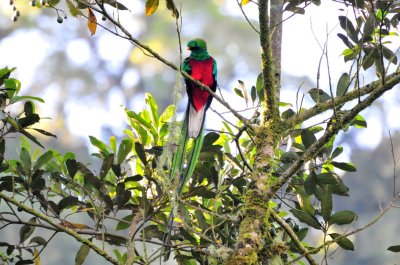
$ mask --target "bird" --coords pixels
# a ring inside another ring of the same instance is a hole
[[[209,92],[188,78],[184,78],[188,100],[185,117],[182,123],[181,132],[174,155],[169,176],[172,183],[178,174],[179,178],[179,185],[176,192],[178,196],[182,193],[183,188],[194,172],[201,150],[203,144],[204,136],[202,132],[207,111],[211,104],[213,97]],[[194,79],[209,87],[214,93],[217,88],[217,77],[218,73],[216,60],[208,54],[206,42],[202,38],[197,38],[187,42],[187,47],[190,52],[189,57],[185,58],[181,66],[181,70],[189,75]],[[164,247],[163,251],[164,261],[169,260],[171,233],[174,216],[171,210],[167,223],[167,231],[163,238]],[[187,153],[187,142],[192,139],[192,147]],[[185,164],[185,157],[187,162]]]

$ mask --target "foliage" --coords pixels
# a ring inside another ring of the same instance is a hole
[[[172,129],[176,126],[174,106],[169,106],[159,114],[158,106],[150,94],[146,94],[146,108],[140,112],[125,110],[129,126],[122,140],[111,137],[108,143],[89,135],[90,142],[98,151],[92,155],[100,161],[100,167],[93,170],[72,153],[62,154],[55,150],[35,150],[24,140],[16,160],[5,157],[5,136],[11,133],[20,133],[42,147],[38,140],[28,131],[33,130],[45,135],[54,136],[44,130],[32,128],[40,119],[31,100],[25,103],[23,113],[15,118],[6,111],[7,106],[26,99],[41,100],[37,98],[17,96],[21,84],[9,76],[13,69],[0,69],[1,100],[3,126],[0,137],[1,164],[0,191],[1,205],[9,209],[0,212],[0,221],[4,223],[2,229],[11,224],[19,225],[19,242],[14,244],[5,240],[0,243],[1,255],[4,261],[20,264],[40,263],[40,254],[49,244],[56,233],[67,233],[82,243],[74,262],[82,265],[91,249],[114,264],[148,264],[160,259],[161,251],[147,252],[146,246],[156,245],[160,251],[165,232],[173,230],[171,249],[178,264],[269,264],[273,262],[300,263],[305,259],[311,264],[317,264],[312,255],[322,250],[325,262],[333,251],[328,247],[335,242],[341,249],[353,251],[356,247],[348,237],[354,232],[341,232],[340,227],[353,223],[358,217],[356,213],[346,209],[334,209],[334,196],[349,196],[349,189],[340,177],[343,172],[356,172],[355,164],[339,160],[344,148],[335,143],[337,134],[353,128],[365,128],[368,124],[359,113],[400,81],[398,71],[388,74],[391,64],[398,64],[396,55],[389,47],[390,36],[395,35],[391,30],[398,25],[398,5],[391,3],[373,3],[365,1],[344,1],[354,10],[354,18],[339,15],[338,22],[344,33],[337,34],[347,48],[343,53],[344,60],[352,63],[349,70],[341,75],[340,79],[328,89],[317,87],[308,90],[314,105],[309,107],[280,102],[276,107],[272,99],[279,88],[271,74],[270,47],[262,44],[264,69],[251,86],[250,95],[243,80],[234,91],[252,113],[252,119],[245,119],[222,99],[214,96],[238,118],[238,122],[224,121],[220,132],[207,132],[192,179],[188,182],[180,196],[175,193],[180,179],[171,181],[167,178],[175,147],[170,144],[175,136]],[[123,11],[127,9],[122,3],[114,1],[67,1],[69,11],[72,16],[82,15],[88,17],[88,26],[92,35],[96,33],[97,20],[95,14],[100,14],[122,32],[124,37],[173,69],[180,69],[132,36],[108,10]],[[319,1],[304,1],[292,0],[283,5],[283,11],[303,14],[310,3],[320,5]],[[360,82],[360,73],[375,65],[377,81],[364,86]],[[58,1],[31,2],[33,6],[54,8],[59,19]],[[160,1],[146,0],[145,15],[151,15],[157,11]],[[310,126],[307,120],[331,109],[328,119]],[[323,245],[312,246],[307,237],[312,232],[323,237]],[[173,1],[167,0],[166,5],[176,19],[180,16]],[[260,34],[268,42],[269,28],[260,24]],[[43,228],[52,231],[54,235],[46,239],[39,233]],[[113,255],[98,248],[100,244],[113,247]],[[167,227],[167,221],[172,211],[175,217],[173,227]],[[26,222],[16,210],[21,210],[32,216]],[[261,9],[267,2],[260,0],[260,17],[269,13]],[[79,217],[88,217],[87,222],[78,223],[74,220]],[[355,107],[346,103],[356,99],[360,100]],[[399,252],[399,246],[391,246],[388,251]],[[148,243],[143,250],[138,249],[139,242]],[[244,6],[254,1],[243,1],[238,4]],[[121,36],[117,29],[114,34]]]

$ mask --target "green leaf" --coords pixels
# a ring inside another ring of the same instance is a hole
[[[146,0],[145,11],[146,16],[149,16],[153,14],[157,9],[159,4],[159,0]]]
[[[354,45],[349,41],[348,37],[340,33],[337,34],[337,35],[349,49],[351,49],[352,54],[353,52]],[[343,53],[342,55],[344,55]]]
[[[356,171],[356,167],[352,163],[340,162],[332,161],[331,164],[335,167],[340,169],[344,171],[350,172],[354,172]]]
[[[57,136],[45,130],[36,128],[29,128],[36,131],[46,136],[57,138]]]
[[[70,13],[73,17],[78,17],[76,16],[82,15],[81,11],[76,7],[72,0],[67,0],[67,3],[68,9]]]
[[[281,115],[282,119],[286,120],[290,118],[296,114],[296,112],[292,109],[290,108],[288,109],[283,112],[282,113]]]
[[[343,147],[341,146],[337,146],[339,147],[336,147],[334,151],[332,153],[331,157],[332,159],[335,158],[340,155],[343,151]]]
[[[154,100],[154,99],[150,93],[146,93],[145,96],[145,100],[148,107],[149,105],[151,113],[151,117],[152,121],[156,128],[159,126],[159,122],[158,107]]]
[[[308,91],[308,92],[315,103],[325,102],[326,101],[331,99],[331,98],[327,93],[320,89],[314,88],[313,88]]]
[[[395,245],[391,246],[388,248],[386,249],[392,252],[400,252],[400,245]]]
[[[35,223],[36,225],[36,217],[32,217],[28,222],[29,223],[33,224],[33,225],[23,225],[20,230],[19,233],[20,243],[22,243],[26,241],[32,234],[34,231],[36,227],[34,225]]]
[[[244,96],[241,90],[237,88],[234,88],[234,91],[239,97],[244,98]]]
[[[318,184],[320,185],[327,184],[331,184],[335,185],[339,182],[338,181],[335,176],[331,173],[329,172],[325,172],[327,173],[321,173],[317,175]]]
[[[326,185],[322,187],[318,186],[316,190],[316,196],[321,203],[321,211],[323,219],[327,222],[329,220],[332,210],[333,205],[332,200],[332,194],[327,185]]]
[[[30,101],[26,101],[28,102],[25,102],[24,106],[24,110],[25,116],[30,116],[34,114],[35,112],[35,108],[34,104]]]
[[[317,140],[315,136],[311,131],[307,129],[303,129],[301,132],[301,136],[302,142],[305,148],[307,149]]]
[[[51,159],[53,158],[53,153],[52,151],[48,151],[44,153],[37,159],[33,168],[34,170],[38,170],[39,169]]]
[[[90,251],[90,247],[85,244],[82,244],[77,253],[75,257],[75,265],[81,265],[85,262],[86,258],[88,255]]]
[[[348,74],[347,73],[343,73],[338,82],[336,92],[336,96],[341,96],[347,93],[350,83],[350,78]]]
[[[117,159],[117,163],[120,164],[125,160],[127,156],[132,150],[133,143],[131,139],[123,139],[120,144],[118,150]]]
[[[309,213],[301,210],[295,209],[294,208],[289,211],[300,221],[316,229],[321,229],[321,225],[316,218]]]
[[[336,241],[336,243],[342,248],[346,250],[349,250],[354,251],[354,244],[347,238],[342,238]],[[342,235],[336,233],[332,233],[328,235],[334,240]]]
[[[93,136],[89,136],[90,141],[92,145],[98,148],[102,154],[106,156],[107,155],[109,154],[109,148],[103,141],[99,140],[95,137]]]
[[[27,173],[30,169],[31,171],[32,164],[31,157],[29,153],[26,148],[23,147],[21,150],[20,157],[20,159],[25,170]]]
[[[342,210],[344,211],[339,211],[335,213],[330,217],[329,221],[329,225],[335,224],[340,225],[350,224],[351,223],[355,221],[358,217],[354,212],[347,210]]]
[[[128,215],[124,217],[123,216],[122,221],[119,221],[116,226],[116,231],[124,230],[129,228],[132,220],[133,219],[133,215]]]
[[[265,96],[264,89],[264,82],[262,73],[260,73],[257,78],[256,85],[256,89],[258,96],[259,100],[262,102],[264,99],[264,94]]]
[[[205,217],[203,212],[199,210],[196,210],[195,213],[196,221],[198,222],[199,226],[202,230],[203,231],[205,231],[207,229],[208,225]]]
[[[367,128],[367,123],[364,118],[360,115],[358,114],[350,124],[351,125],[355,127],[356,128]]]

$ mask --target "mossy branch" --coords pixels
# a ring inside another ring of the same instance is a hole
[[[295,245],[303,254],[309,263],[309,264],[316,265],[318,264],[312,256],[308,249],[305,248],[293,230],[286,221],[281,218],[275,211],[276,210],[271,209],[270,213],[275,221],[282,227],[292,240],[292,241]]]
[[[259,15],[260,33],[261,57],[262,77],[263,75],[264,85],[263,89],[265,97],[265,102],[263,102],[264,112],[262,117],[264,122],[268,120],[274,120],[279,117],[279,113],[276,92],[277,88],[273,72],[274,63],[272,55],[271,38],[270,21],[269,14],[269,0],[259,0]]]
[[[397,71],[387,76],[386,77],[385,84],[382,85],[382,80],[377,80],[366,85],[359,89],[351,91],[344,95],[335,98],[334,101],[330,100],[317,104],[313,107],[298,114],[286,120],[284,126],[283,125],[284,130],[289,130],[296,125],[301,123],[307,120],[328,110],[333,109],[334,105],[341,105],[351,101],[357,99],[361,96],[367,95],[376,90],[384,89],[385,91],[390,89],[394,86],[400,83],[400,71]]]
[[[114,259],[110,256],[103,250],[98,247],[93,243],[80,235],[75,231],[60,224],[54,222],[51,218],[29,207],[24,204],[19,202],[14,198],[8,196],[4,193],[0,191],[0,198],[17,207],[23,211],[32,215],[42,220],[58,230],[67,234],[71,236],[77,240],[77,241],[82,243],[88,246],[98,254],[104,258],[111,263],[117,265],[120,263]]]

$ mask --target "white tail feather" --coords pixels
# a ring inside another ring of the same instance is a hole
[[[199,134],[202,127],[204,115],[205,113],[205,106],[198,112],[194,109],[192,105],[190,105],[189,108],[188,130],[188,137],[191,138],[196,138]]]

